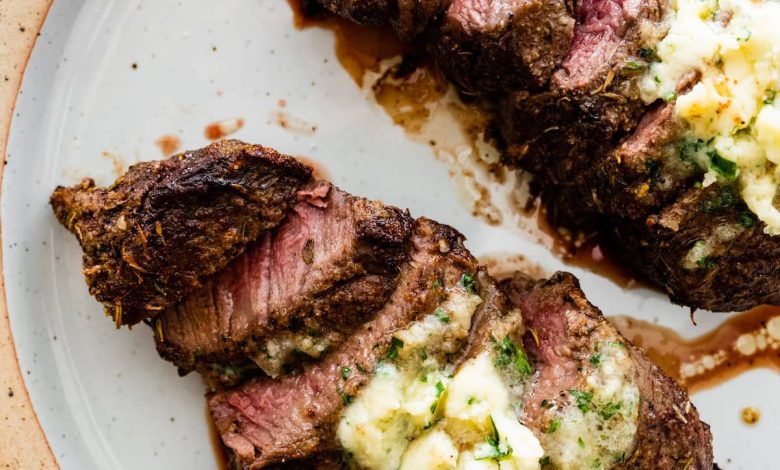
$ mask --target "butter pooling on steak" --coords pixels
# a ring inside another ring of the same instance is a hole
[[[713,468],[710,430],[708,425],[700,420],[697,410],[672,378],[667,376],[638,348],[625,339],[584,296],[575,277],[567,273],[557,273],[547,281],[535,281],[519,273],[501,284],[510,299],[522,312],[527,331],[524,338],[524,345],[539,371],[536,382],[526,389],[523,399],[525,406],[521,416],[533,428],[543,430],[539,435],[546,450],[552,444],[569,428],[576,429],[577,423],[571,420],[572,413],[609,424],[631,404],[613,398],[605,402],[600,397],[617,389],[614,382],[615,359],[631,363],[626,369],[639,394],[636,411],[637,415],[632,450],[624,454],[611,454],[615,468],[654,469],[688,468],[709,470]],[[554,465],[570,455],[559,454],[550,459]],[[560,419],[557,431],[549,432],[555,419]],[[571,393],[587,391],[588,387],[593,387],[591,396]],[[566,465],[559,463],[560,468],[574,468],[571,461]]]
[[[269,375],[276,376],[295,363],[296,353],[315,358],[335,347],[385,303],[395,288],[400,265],[406,260],[413,222],[407,213],[396,208],[352,196],[323,181],[314,181],[297,192],[297,201],[279,226],[267,232],[224,270],[206,281],[180,303],[167,309],[160,317],[156,337],[158,350],[163,357],[172,360],[183,373],[196,369],[213,383],[230,384],[240,379],[243,370],[260,368]]]
[[[311,179],[311,169],[292,158],[265,147],[234,141],[220,141],[195,152],[186,152],[162,161],[135,164],[110,187],[97,187],[90,178],[75,187],[57,187],[49,200],[58,220],[76,236],[83,250],[84,274],[91,294],[103,304],[107,315],[113,317],[117,325],[133,324],[159,313],[180,300],[209,276],[223,269],[263,232],[278,225],[295,202],[296,192]]]
[[[304,366],[300,373],[276,378],[255,378],[241,385],[210,394],[209,405],[223,441],[238,467],[338,468],[349,463],[343,447],[347,447],[359,464],[372,468],[370,455],[358,456],[354,453],[376,451],[367,436],[350,439],[350,425],[370,426],[372,422],[361,394],[376,387],[376,375],[398,374],[405,363],[428,364],[417,385],[430,400],[403,400],[399,406],[417,410],[412,414],[379,422],[407,423],[401,429],[404,445],[391,451],[397,461],[429,462],[438,451],[454,452],[447,429],[466,430],[459,438],[469,442],[475,428],[463,427],[449,407],[458,404],[458,373],[486,360],[500,372],[502,382],[509,387],[515,424],[522,423],[542,444],[544,455],[526,468],[576,468],[584,457],[596,468],[712,468],[711,434],[682,390],[624,338],[587,302],[573,277],[561,274],[542,284],[519,275],[503,285],[511,302],[462,246],[460,234],[449,228],[421,218],[415,225],[409,258],[400,268],[398,284],[387,303],[349,337],[318,360]],[[417,343],[430,324],[459,325],[448,302],[448,289],[467,287],[479,296],[466,339],[453,333],[426,346]],[[501,434],[508,427],[501,414],[490,414],[500,438],[485,446],[471,448],[453,459],[477,459],[487,455],[487,463],[508,458],[511,440]],[[455,344],[455,349],[443,359],[448,368],[429,367],[430,357]],[[404,382],[400,375],[383,386]],[[515,444],[520,459],[526,445]],[[604,438],[602,432],[624,433]],[[472,406],[481,398],[476,392]]]

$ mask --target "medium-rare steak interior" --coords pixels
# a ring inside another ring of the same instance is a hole
[[[354,197],[322,181],[316,181],[298,192],[298,202],[278,227],[262,235],[258,241],[224,270],[207,281],[178,304],[164,311],[156,321],[158,351],[162,356],[171,360],[185,373],[195,369],[215,382],[227,384],[240,379],[242,369],[259,367],[270,376],[276,376],[293,365],[296,353],[318,358],[325,350],[332,349],[368,317],[384,305],[396,285],[399,267],[406,260],[413,222],[407,213],[380,203]]]
[[[278,225],[295,202],[296,192],[311,179],[311,169],[294,159],[267,148],[235,141],[220,141],[201,150],[179,154],[162,161],[146,162],[134,165],[110,187],[96,187],[91,178],[71,188],[57,187],[53,193],[50,202],[59,221],[76,236],[83,249],[84,274],[91,294],[104,305],[106,314],[114,318],[117,325],[132,324],[155,315],[176,302],[211,275],[223,269],[263,232]]]
[[[302,177],[268,185],[263,191],[265,200],[284,201],[272,227],[263,211],[253,215],[258,239],[245,243],[229,263],[218,249],[214,258],[226,265],[175,295],[148,323],[154,330],[159,353],[185,372],[197,370],[208,382],[208,406],[234,468],[497,469],[662,468],[712,469],[710,433],[683,391],[619,334],[585,298],[572,275],[561,274],[538,283],[520,274],[499,285],[464,247],[464,237],[454,229],[425,218],[413,219],[406,211],[351,195],[326,182],[311,178],[307,168],[266,148],[228,141],[188,154],[216,160],[211,167],[238,169],[236,149],[249,160],[273,154],[273,160],[301,170]],[[225,197],[210,197],[185,206],[194,223],[200,213],[213,223]],[[203,166],[201,158],[181,156],[175,172],[180,179]],[[169,237],[165,253],[187,254],[190,238]],[[150,205],[140,204],[132,211],[120,204],[119,214],[145,221]],[[109,221],[111,205],[101,198],[89,209]],[[255,182],[270,169],[258,164],[241,178]],[[78,227],[91,227],[89,217]],[[170,161],[145,164],[154,168]],[[209,257],[200,260],[214,266]]]
[[[440,68],[465,96],[478,98],[496,116],[490,132],[506,164],[534,173],[533,191],[543,199],[554,224],[588,235],[597,233],[601,244],[637,273],[663,288],[676,303],[717,311],[744,310],[764,303],[780,305],[780,157],[775,149],[780,141],[780,113],[774,99],[780,83],[780,69],[772,58],[780,35],[774,25],[780,20],[780,9],[775,2],[739,0],[716,2],[692,0],[587,0],[576,2],[553,0],[452,0],[442,5],[439,16],[421,15],[429,19],[417,41],[423,44]],[[375,2],[344,2],[361,6],[369,17]],[[333,12],[351,18],[329,1],[319,1]],[[373,15],[375,22],[383,22],[384,15]],[[412,10],[417,5],[399,2]]]
[[[520,273],[502,285],[512,303],[483,270],[474,278],[457,277],[465,269],[477,269],[475,263],[453,264],[428,239],[428,253],[423,252],[419,227],[413,240],[415,252],[387,306],[338,349],[318,363],[307,366],[301,374],[275,379],[260,379],[211,395],[209,403],[223,441],[231,453],[236,468],[365,468],[369,469],[468,468],[579,468],[712,469],[711,435],[683,391],[619,334],[585,298],[572,275],[558,274],[548,281],[534,282]],[[439,258],[442,275],[419,277],[432,256]],[[414,278],[414,294],[410,296],[405,278]],[[433,289],[423,279],[437,283]]]

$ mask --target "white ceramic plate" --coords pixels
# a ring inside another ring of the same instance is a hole
[[[179,379],[174,368],[157,357],[150,330],[142,326],[131,331],[116,331],[87,292],[80,270],[80,251],[75,239],[57,224],[46,201],[56,184],[73,184],[88,174],[104,185],[116,177],[111,154],[124,164],[162,157],[154,141],[164,134],[179,135],[185,149],[204,146],[203,127],[213,120],[242,117],[247,125],[233,137],[274,147],[283,152],[309,157],[324,164],[335,183],[351,192],[391,203],[455,226],[469,237],[468,246],[474,253],[519,252],[549,271],[568,268],[544,248],[515,230],[489,226],[471,216],[448,173],[447,166],[433,158],[430,147],[410,141],[364,91],[359,90],[334,58],[332,33],[320,29],[294,30],[290,8],[284,0],[55,0],[32,56],[12,126],[2,196],[2,234],[8,306],[20,363],[35,408],[58,461],[63,469],[208,469],[217,466],[208,433],[202,385],[195,375]],[[777,468],[774,455],[780,423],[780,375],[766,370],[753,370],[719,387],[695,394],[693,400],[714,430],[716,459],[725,469]],[[591,273],[569,268],[578,275],[589,298],[609,315],[628,314],[674,327],[685,336],[699,335],[716,326],[720,318],[700,313],[697,329],[690,324],[687,311],[671,305],[663,295],[643,289],[625,290]],[[318,126],[311,136],[282,129],[276,121],[280,98],[288,102],[284,111],[295,119]],[[763,412],[759,425],[750,428],[740,422],[739,409],[752,404]]]

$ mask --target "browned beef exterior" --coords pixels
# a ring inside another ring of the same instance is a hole
[[[302,373],[278,379],[256,379],[235,388],[210,395],[209,405],[223,443],[233,452],[238,463],[245,468],[257,468],[284,461],[306,458],[318,453],[336,450],[335,429],[347,397],[352,396],[367,383],[378,361],[387,354],[393,332],[430,313],[443,300],[446,293],[442,286],[456,285],[464,273],[476,273],[476,260],[464,249],[462,236],[449,227],[420,218],[415,226],[409,260],[401,269],[398,286],[384,307],[344,342],[318,363],[306,366]],[[353,372],[345,381],[341,372],[341,367],[350,367]]]
[[[437,18],[447,7],[449,0],[316,0],[331,12],[360,24],[373,25],[391,24],[402,39],[410,40],[424,32],[434,23]]]
[[[534,430],[544,446],[550,418],[563,401],[571,400],[568,390],[582,388],[583,373],[600,346],[611,342],[627,348],[636,368],[637,378],[641,399],[634,451],[617,462],[615,468],[648,469],[674,469],[681,468],[708,470],[713,469],[710,427],[700,420],[696,409],[674,380],[667,376],[646,357],[644,353],[621,336],[596,307],[589,303],[580,289],[578,281],[569,273],[558,273],[547,281],[535,282],[521,273],[501,284],[511,301],[521,309],[527,332],[524,339],[525,350],[535,363],[538,374],[533,385],[526,389],[523,401],[525,405],[521,419]]]
[[[620,220],[614,223],[609,246],[621,246],[621,250],[614,250],[616,255],[626,257],[625,261],[642,274],[664,288],[676,302],[712,310],[746,310],[755,306],[757,302],[780,305],[780,250],[777,239],[763,233],[764,225],[757,220],[740,199],[736,188],[712,186],[704,189],[692,189],[657,214],[651,215],[644,224]],[[689,260],[689,252],[697,244],[704,244],[709,247],[708,254]]]
[[[317,358],[322,351],[336,346],[371,314],[380,309],[395,289],[399,266],[406,260],[413,222],[408,214],[396,208],[351,196],[324,182],[316,182],[299,193],[299,201],[279,227],[264,234],[254,246],[179,304],[166,310],[158,319],[157,347],[162,356],[171,360],[185,373],[195,369],[215,383],[230,384],[241,378],[240,371],[256,363],[269,375],[278,375],[291,362],[295,350]]]
[[[431,43],[438,66],[466,93],[480,95],[502,93],[512,90],[540,89],[548,83],[553,73],[565,59],[570,49],[574,31],[574,21],[569,3],[565,0],[453,0],[447,11],[438,35]]]
[[[59,221],[77,236],[84,252],[84,272],[91,294],[103,303],[107,314],[113,316],[117,324],[132,324],[156,314],[178,301],[207,277],[224,268],[263,232],[278,225],[295,201],[295,193],[312,177],[310,168],[271,149],[234,141],[222,141],[193,152],[186,152],[162,161],[140,163],[133,166],[110,187],[96,187],[91,178],[72,188],[58,187],[51,197],[51,204]]]

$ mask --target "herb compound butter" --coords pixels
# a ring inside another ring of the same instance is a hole
[[[478,295],[463,286],[464,282],[449,290],[449,298],[432,313],[404,330],[395,333],[387,359],[378,365],[374,376],[345,410],[338,425],[337,436],[344,450],[358,465],[373,470],[451,469],[474,470],[482,469],[521,470],[539,469],[544,453],[539,441],[532,432],[518,421],[513,401],[513,391],[507,377],[513,375],[529,376],[532,372],[522,349],[509,338],[494,341],[494,346],[463,363],[455,373],[448,359],[462,350],[467,340],[473,314],[482,301]]]
[[[780,235],[780,214],[777,189],[780,182],[780,96],[776,98],[780,80],[780,2],[758,0],[673,0],[668,19],[669,32],[653,52],[641,54],[653,61],[643,76],[640,86],[643,100],[648,103],[661,99],[675,102],[675,114],[688,124],[688,134],[681,150],[681,157],[697,163],[706,170],[702,185],[737,182],[742,198],[753,213],[766,224],[766,234]],[[693,87],[677,96],[679,85],[698,77]]]

